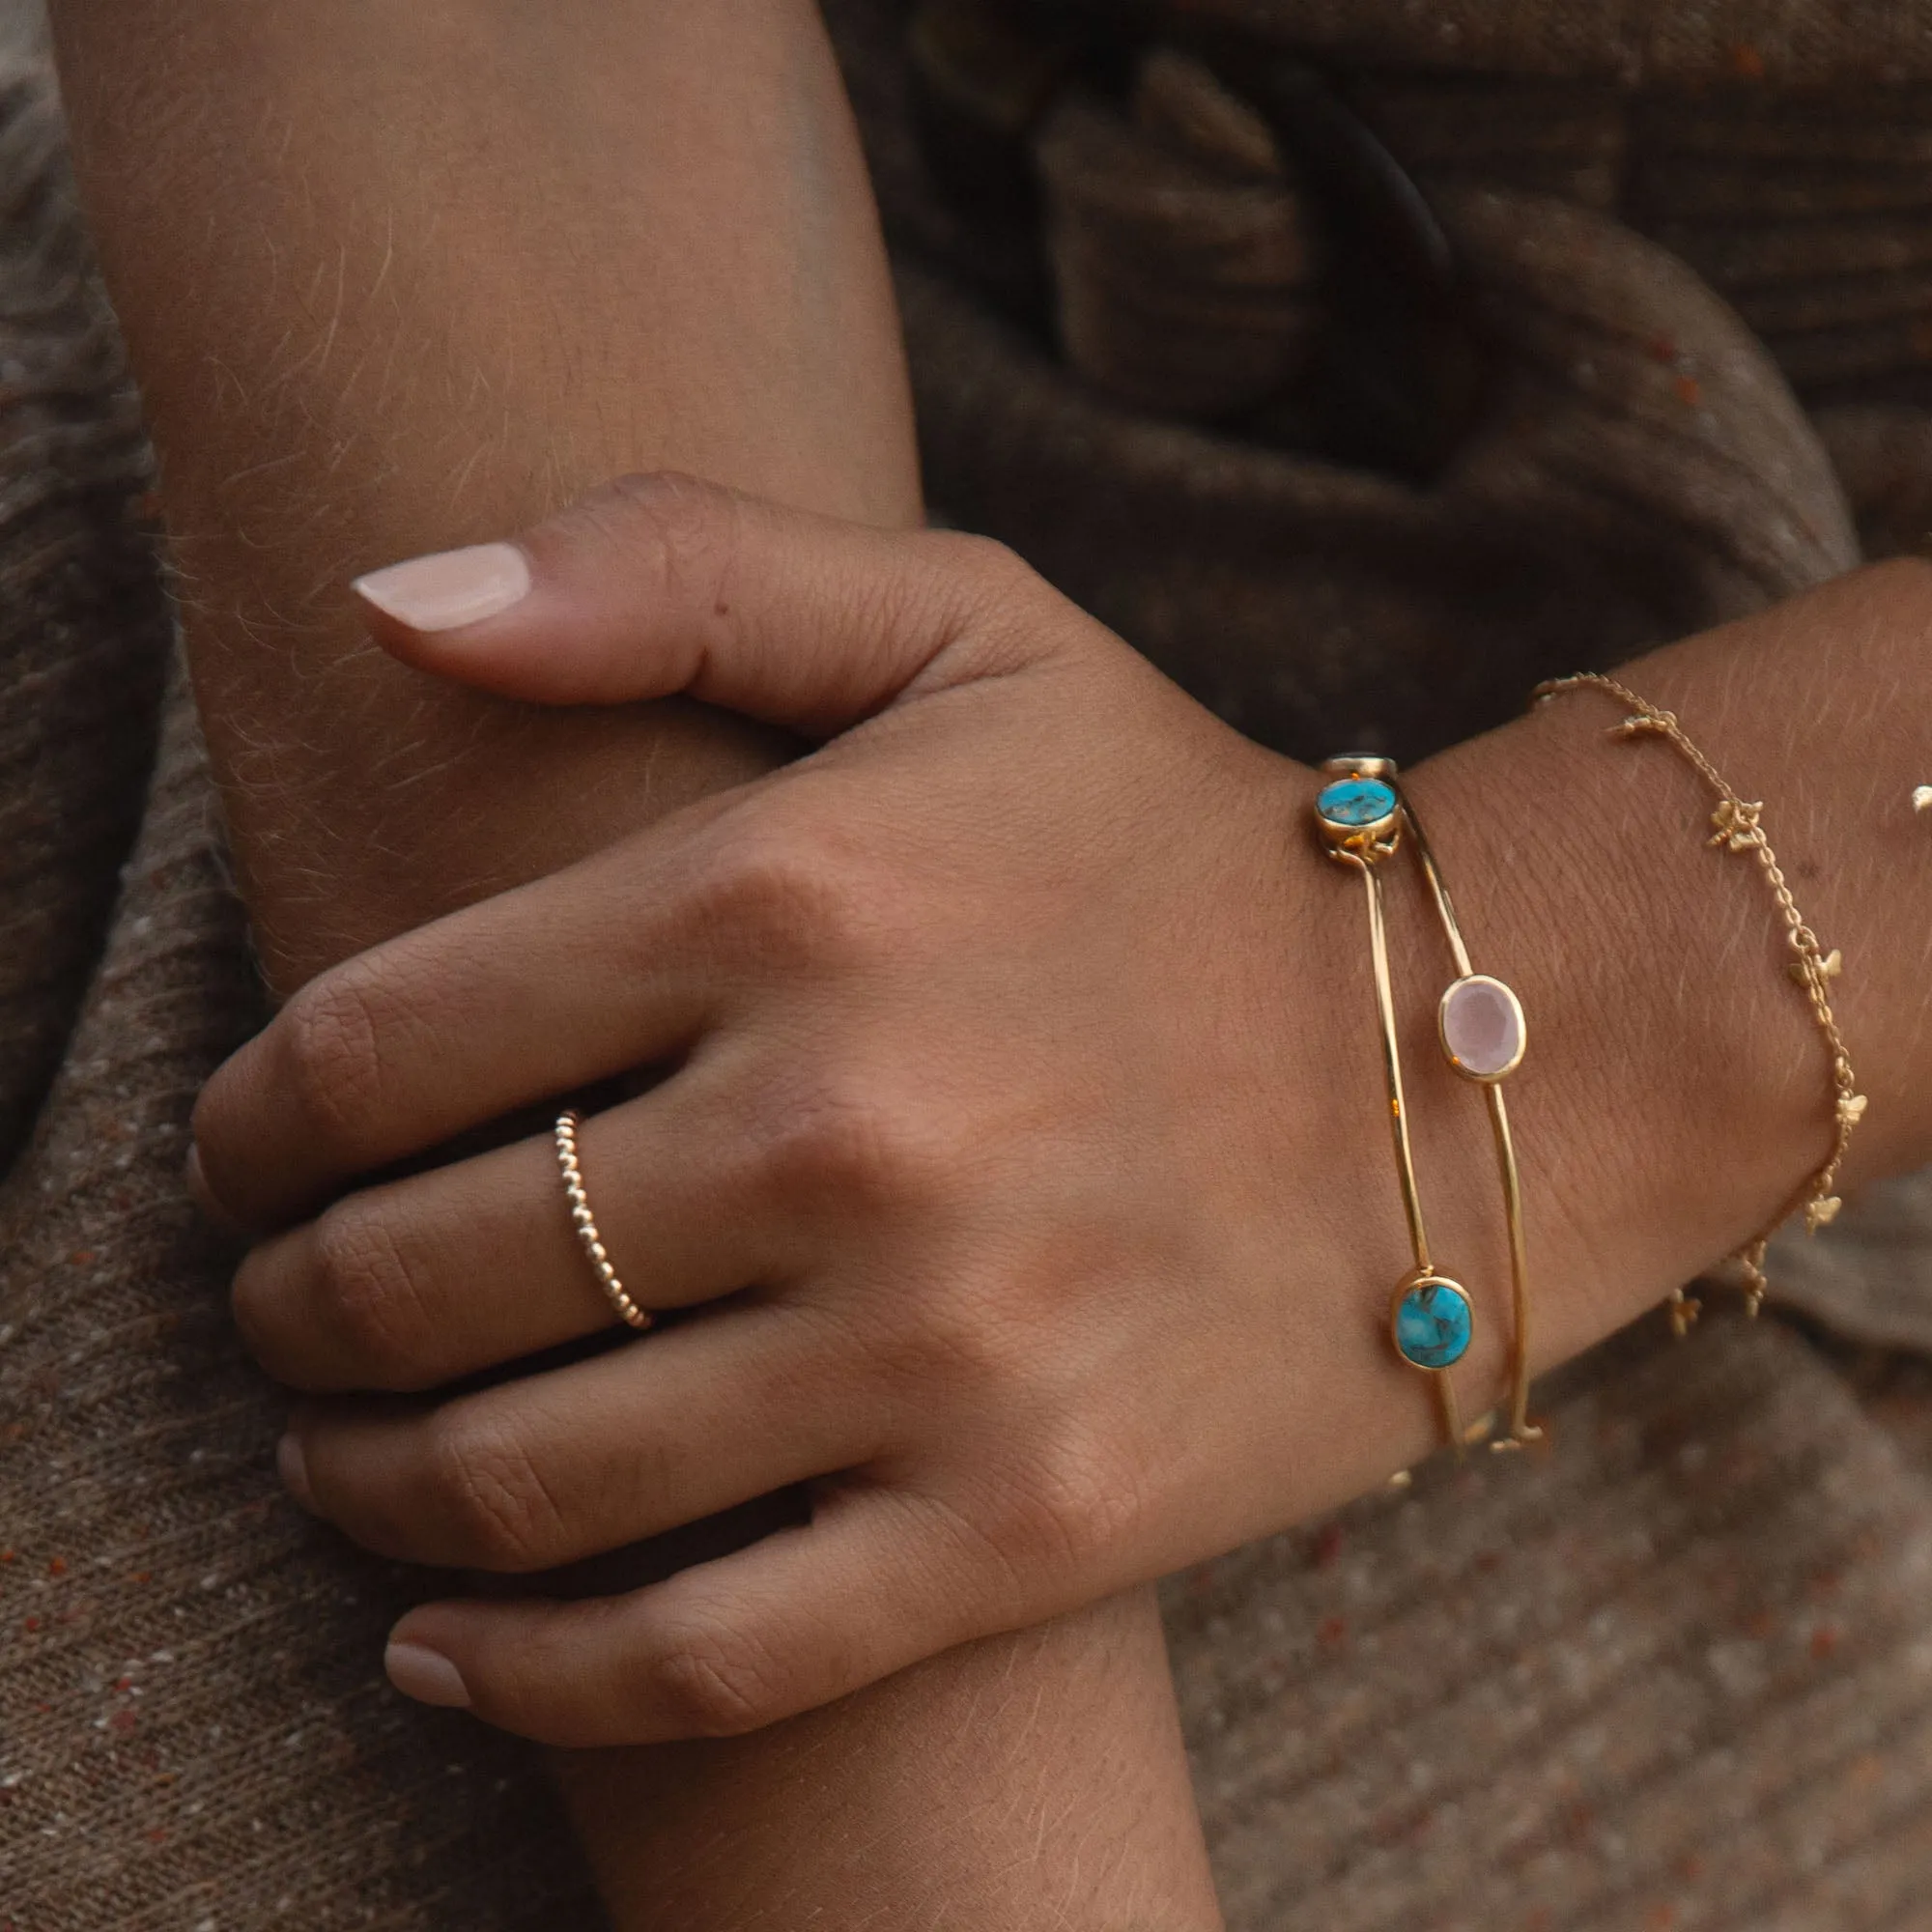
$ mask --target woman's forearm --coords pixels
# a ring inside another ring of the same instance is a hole
[[[737,722],[675,710],[565,722],[492,705],[406,673],[368,648],[347,594],[352,577],[400,556],[490,536],[626,469],[671,467],[885,525],[918,521],[919,490],[895,322],[861,160],[824,35],[805,0],[525,7],[502,0],[261,7],[237,0],[65,0],[52,10],[83,192],[163,457],[163,495],[197,683],[259,941],[282,990],[386,933],[562,862],[638,820],[763,766],[774,746]]]
[[[565,1785],[621,1924],[680,1932],[781,1932],[821,1923],[872,1928],[1079,1928],[1079,1932],[1185,1932],[1220,1924],[1194,1814],[1153,1593],[1138,1590],[1020,1634],[967,1645],[864,1692],[771,1728],[753,1741],[697,1744],[683,1751],[586,1752],[563,1757]],[[652,1857],[632,1851],[645,1818]]]
[[[249,902],[272,980],[283,993],[371,942],[562,863],[696,796],[765,768],[782,747],[723,714],[673,706],[565,717],[505,706],[422,678],[369,648],[346,593],[354,574],[412,554],[496,536],[613,472],[668,465],[882,525],[918,521],[917,475],[895,322],[862,169],[814,11],[800,3],[512,5],[500,0],[263,7],[241,0],[61,0],[54,12],[84,190],[165,461],[165,509],[183,577],[188,645]],[[574,1759],[567,1779],[594,1861],[625,1924],[705,1928],[816,1920],[881,1926],[1214,1923],[1151,1596],[1143,1592],[1030,1635],[975,1647],[781,1733],[688,1751]]]

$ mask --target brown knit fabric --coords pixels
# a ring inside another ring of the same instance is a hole
[[[1266,44],[1312,50],[1350,65],[1433,69],[1549,77],[1605,77],[1626,85],[1751,83],[1872,86],[1932,76],[1932,6],[1925,0],[1163,0],[1168,14],[1239,28]]]
[[[146,445],[112,329],[84,274],[86,255],[71,215],[49,221],[41,212],[64,194],[58,116],[35,69],[0,62],[0,528],[5,533],[0,577],[0,1171],[19,1151],[60,1057],[114,897],[117,869],[134,837],[151,751],[168,621],[151,554],[136,532],[132,511],[149,475]]]
[[[167,1926],[233,1932],[268,1925],[486,1928],[593,1927],[599,1918],[529,1751],[473,1724],[407,1706],[381,1675],[383,1637],[411,1586],[395,1568],[362,1557],[290,1505],[272,1475],[272,1451],[287,1403],[242,1356],[225,1310],[226,1260],[198,1229],[179,1184],[187,1115],[199,1084],[261,1017],[237,907],[217,863],[210,783],[184,690],[176,687],[144,828],[107,946],[34,1147],[0,1197],[0,1922],[23,1932],[118,1932]]]
[[[281,1403],[242,1358],[223,1313],[225,1260],[191,1224],[177,1178],[195,1086],[260,1015],[184,692],[174,690],[144,825],[104,948],[99,923],[141,778],[160,665],[156,581],[127,517],[145,475],[112,356],[70,270],[78,242],[36,91],[0,89],[0,157],[26,142],[43,185],[0,212],[0,1104],[24,1120],[57,1056],[61,1072],[0,1198],[0,1932],[250,1932],[266,1926],[578,1930],[598,1918],[530,1755],[463,1719],[401,1705],[379,1677],[381,1635],[412,1581],[354,1552],[283,1502],[270,1464]],[[1425,1470],[1416,1487],[1233,1555],[1169,1586],[1170,1628],[1205,1816],[1236,1932],[1907,1931],[1932,1922],[1932,1281],[1924,1181],[1886,1191],[1786,1270],[1807,1303],[1866,1345],[1723,1320],[1681,1349],[1641,1328],[1551,1384],[1548,1452]],[[1399,60],[1416,33],[1539,82],[1538,187],[1577,184],[1566,202],[1443,164],[1445,201],[1505,370],[1487,424],[1437,487],[1417,490],[1156,412],[1159,381],[1136,409],[1070,371],[1045,332],[1001,315],[1015,264],[931,193],[906,126],[897,10],[842,0],[836,12],[896,238],[935,497],[960,520],[1001,531],[1243,724],[1312,751],[1342,739],[1434,744],[1507,710],[1529,681],[1753,606],[1853,561],[1852,507],[1869,531],[1902,528],[1932,495],[1932,446],[1900,398],[1806,420],[1752,334],[1686,264],[1618,223],[1592,183],[1621,164],[1593,106],[1550,77],[1697,70],[1743,9],[1697,8],[1698,32],[1609,6],[1248,6],[1274,28]],[[1279,272],[1248,283],[1259,307],[1297,286],[1288,183],[1229,160],[1242,130],[1174,78],[1057,136],[1056,190],[1118,302],[1092,310],[1092,343],[1127,342],[1161,284],[1106,250],[1168,234],[1211,294],[1259,251]],[[1918,52],[1918,8],[1794,4],[1761,57],[1853,74]],[[1239,187],[1248,224],[1101,197],[1083,139],[1195,194]],[[1438,147],[1481,124],[1461,105],[1437,118]],[[1429,134],[1427,86],[1399,110]]]
[[[1371,1498],[1327,1524],[1238,1552],[1169,1586],[1170,1626],[1211,1846],[1232,1925],[1263,1932],[1696,1927],[1731,1932],[1842,1932],[1932,1925],[1932,1487],[1814,1351],[1778,1325],[1728,1320],[1683,1349],[1655,1328],[1597,1355],[1555,1407],[1554,1447],[1526,1465],[1476,1458],[1463,1470],[1440,1464],[1401,1500]]]
[[[1809,1239],[1789,1230],[1774,1243],[1771,1260],[1780,1300],[1846,1335],[1932,1357],[1932,1170],[1869,1188],[1828,1238]]]
[[[1932,392],[1932,286],[1923,272],[1932,242],[1932,4],[1760,4],[1594,8],[1580,0],[1479,0],[1480,34],[1457,6],[1333,7],[1297,0],[1166,0],[1139,11],[1155,28],[1151,67],[1174,60],[1157,36],[1163,20],[1180,35],[1234,18],[1255,33],[1257,62],[1273,51],[1321,59],[1354,107],[1425,188],[1480,185],[1558,197],[1618,214],[1678,254],[1742,310],[1791,382],[1805,395],[1863,394],[1905,378]],[[1088,322],[1090,276],[1163,289],[1184,265],[1138,235],[1121,259],[1057,264],[1061,300]],[[926,0],[938,12],[998,7],[1022,20],[1048,11],[1022,0]],[[1106,356],[1091,366],[1076,335],[1072,360],[1131,403],[1150,400],[1137,386],[1114,384]],[[1116,157],[1128,175],[1172,163],[1150,139],[1136,157]],[[1237,212],[1199,211],[1199,234],[1210,234]],[[1169,412],[1198,412],[1184,385],[1169,400]],[[1159,352],[1176,332],[1150,328],[1147,345]],[[1058,174],[1049,142],[1040,161],[1050,185]],[[1218,412],[1223,399],[1209,391],[1205,412]]]
[[[1052,258],[1065,273],[1060,350],[998,312],[957,273],[948,216],[922,175],[895,70],[861,40],[853,59],[889,220],[907,242],[900,282],[932,492],[951,516],[1004,538],[1243,730],[1307,756],[1343,740],[1412,756],[1501,721],[1542,676],[1616,660],[1847,569],[1859,554],[1849,508],[1823,446],[1760,343],[1682,262],[1618,222],[1577,204],[1498,189],[1444,188],[1437,198],[1472,280],[1494,368],[1484,421],[1441,480],[1425,490],[1187,422],[1197,375],[1240,376],[1228,351],[1270,311],[1287,320],[1294,298],[1295,190],[1231,175],[1154,129],[1078,99],[1054,111],[1039,134]],[[1134,266],[1184,220],[1203,241]],[[1117,211],[1135,187],[1144,195],[1138,225]],[[1212,357],[1185,345],[1190,331],[1221,352]],[[1151,411],[1163,378],[1169,408]]]

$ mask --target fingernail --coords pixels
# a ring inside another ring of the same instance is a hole
[[[391,1684],[405,1695],[424,1704],[448,1708],[469,1708],[471,1700],[460,1673],[446,1657],[419,1644],[406,1641],[391,1641],[385,1650],[384,1666]]]
[[[314,1499],[307,1480],[304,1455],[298,1437],[291,1431],[283,1435],[277,1447],[276,1458],[278,1473],[288,1491],[304,1509],[315,1511]]]
[[[198,1147],[191,1145],[185,1164],[185,1186],[191,1203],[204,1220],[220,1233],[232,1236],[240,1236],[247,1231],[223,1208],[209,1186]]]
[[[419,632],[440,632],[481,621],[511,608],[528,594],[532,583],[527,561],[520,548],[506,543],[491,543],[413,558],[356,579],[351,586],[355,593],[395,620]]]

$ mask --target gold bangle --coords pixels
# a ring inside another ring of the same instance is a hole
[[[577,1238],[613,1310],[629,1326],[641,1332],[652,1326],[652,1316],[634,1301],[617,1275],[600,1236],[583,1183],[576,1139],[582,1117],[574,1110],[565,1110],[557,1119],[554,1128],[555,1152]]]
[[[1365,885],[1375,989],[1394,1152],[1414,1266],[1395,1285],[1388,1321],[1392,1344],[1400,1357],[1432,1378],[1445,1435],[1460,1458],[1466,1442],[1450,1370],[1467,1353],[1474,1336],[1474,1309],[1467,1289],[1434,1265],[1415,1173],[1393,1001],[1380,867],[1398,851],[1405,825],[1402,798],[1393,781],[1395,767],[1387,759],[1331,759],[1323,769],[1330,779],[1315,799],[1315,821],[1330,860],[1357,870]]]
[[[1409,835],[1459,975],[1443,992],[1437,1007],[1437,1032],[1446,1061],[1459,1075],[1484,1088],[1502,1191],[1510,1253],[1513,1317],[1507,1435],[1491,1442],[1493,1451],[1514,1451],[1541,1439],[1545,1432],[1528,1418],[1531,1367],[1531,1298],[1520,1173],[1502,1084],[1520,1066],[1527,1045],[1527,1024],[1519,996],[1504,980],[1475,972],[1443,875],[1412,804],[1405,792],[1402,807]],[[1486,1012],[1495,1032],[1486,1039],[1480,1029]]]
[[[1756,1317],[1771,1287],[1763,1267],[1769,1241],[1779,1226],[1802,1208],[1811,1235],[1834,1219],[1843,1204],[1834,1190],[1852,1135],[1866,1111],[1829,996],[1830,983],[1840,975],[1843,961],[1837,949],[1827,951],[1800,913],[1763,826],[1761,802],[1747,802],[1725,781],[1683,730],[1675,715],[1653,705],[1616,679],[1600,673],[1584,673],[1545,682],[1532,695],[1537,704],[1571,690],[1593,688],[1613,696],[1630,712],[1608,734],[1631,742],[1650,735],[1670,744],[1696,771],[1718,797],[1708,845],[1756,858],[1775,898],[1794,958],[1786,969],[1806,997],[1829,1052],[1833,1129],[1828,1156],[1765,1230],[1730,1256],[1744,1272],[1748,1314]],[[1681,1337],[1697,1318],[1699,1303],[1680,1290],[1673,1293],[1670,1317]]]

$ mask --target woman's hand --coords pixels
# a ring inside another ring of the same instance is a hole
[[[276,1232],[246,1258],[234,1297],[246,1339],[273,1375],[306,1392],[282,1456],[300,1499],[378,1552],[431,1564],[532,1574],[650,1536],[794,1483],[810,1485],[810,1522],[623,1597],[580,1603],[447,1601],[398,1626],[390,1665],[403,1688],[546,1741],[587,1746],[741,1730],[814,1705],[964,1638],[1031,1622],[1227,1548],[1367,1487],[1430,1442],[1428,1393],[1386,1351],[1386,1297],[1408,1263],[1388,1152],[1357,893],[1317,855],[1306,823],[1314,775],[1239,738],[998,548],[959,535],[889,536],[662,478],[620,484],[522,540],[375,582],[370,619],[384,644],[423,668],[527,700],[606,704],[681,692],[830,742],[809,757],[566,870],[384,946],[313,982],[211,1083],[194,1120],[201,1185],[231,1218]],[[596,1357],[441,1400],[421,1393],[613,1323],[574,1234],[548,1133],[395,1180],[367,1178],[519,1108],[646,1066],[663,1081],[584,1122],[581,1161],[604,1242],[637,1301],[688,1315]],[[1451,1136],[1476,1219],[1496,1223],[1477,1101]],[[1495,1377],[1507,1322],[1500,1264],[1480,1300],[1488,1335],[1462,1374]]]

